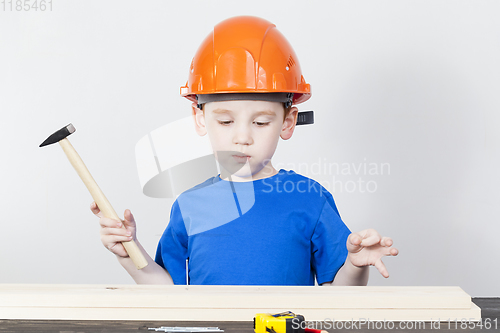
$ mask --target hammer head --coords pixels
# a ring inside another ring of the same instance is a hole
[[[70,124],[66,126],[55,132],[46,139],[43,143],[38,146],[41,147],[55,143],[56,143],[65,138],[76,131],[76,130],[72,124],[70,122]]]

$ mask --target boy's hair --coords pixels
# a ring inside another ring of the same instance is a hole
[[[284,109],[284,115],[283,122],[285,119],[289,114],[291,110],[292,106],[293,105],[287,105],[287,103],[283,103]]]

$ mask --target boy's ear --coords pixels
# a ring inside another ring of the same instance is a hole
[[[287,140],[291,138],[293,134],[296,125],[298,113],[298,109],[295,107],[291,107],[290,111],[286,117],[285,117],[280,135],[283,140]]]
[[[197,103],[192,103],[192,114],[194,121],[196,133],[201,136],[203,136],[207,134],[206,126],[205,121],[204,112],[198,108]]]

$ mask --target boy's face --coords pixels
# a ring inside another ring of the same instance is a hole
[[[284,111],[283,103],[251,100],[249,101],[231,101],[213,102],[205,104],[204,112],[193,106],[196,127],[198,134],[203,135],[208,133],[214,154],[221,167],[221,177],[225,178],[229,175],[233,181],[244,181],[265,178],[277,173],[270,161],[276,149],[280,136],[284,139],[289,139],[293,133],[296,121],[297,109],[293,108],[284,120]]]

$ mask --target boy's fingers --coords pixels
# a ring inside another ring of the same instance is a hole
[[[356,245],[356,246],[360,245],[362,239],[360,235],[356,233],[352,233],[349,237],[349,239],[352,245]]]
[[[99,222],[102,228],[121,228],[122,226],[122,222],[120,221],[108,218],[100,218]]]
[[[134,220],[134,219],[133,215],[129,209],[127,209],[124,211],[124,215],[125,219],[129,220],[130,221]]]
[[[354,233],[350,234],[347,240],[347,248],[349,252],[356,252],[360,250],[361,246],[360,244],[361,244],[362,237],[357,233]]]
[[[380,259],[375,262],[375,265],[374,265],[381,274],[383,276],[386,278],[390,277],[387,269],[381,259]]]
[[[123,228],[111,227],[103,227],[101,231],[101,235],[106,235],[121,236],[130,236],[132,235],[131,231],[128,230]]]
[[[389,254],[392,256],[397,256],[399,254],[399,250],[395,248],[390,248],[389,250]]]
[[[385,248],[384,255],[389,256],[396,256],[399,254],[399,250],[396,248],[390,247],[394,244],[393,243],[392,239],[388,237],[384,237],[381,241],[380,244]]]
[[[390,247],[393,245],[393,242],[391,238],[389,237],[383,237],[381,241],[380,240],[380,244],[383,246]]]
[[[95,202],[92,202],[90,206],[90,208],[93,214],[100,218],[102,218],[103,217],[101,212],[99,208]]]
[[[106,248],[113,253],[121,257],[127,257],[128,255],[126,251],[123,246],[119,243],[116,243]]]
[[[377,232],[376,234],[372,234],[362,240],[361,244],[362,246],[367,247],[375,245],[380,243],[381,241],[381,237]]]
[[[135,227],[135,220],[133,215],[129,209],[126,209],[124,213],[124,221],[123,221],[127,226],[131,226]]]
[[[129,209],[126,209],[124,213],[124,218],[123,223],[127,229],[131,231],[132,232],[134,239],[136,236],[135,237],[136,229],[136,224],[135,219],[133,215]]]
[[[348,239],[351,244],[356,247],[367,247],[379,244],[383,245],[382,242],[384,240],[381,236],[376,230],[372,229],[366,229],[359,232],[353,233],[350,235]],[[385,237],[388,239],[384,241],[392,243],[392,239]]]
[[[108,244],[113,244],[117,243],[126,242],[132,240],[132,236],[109,234],[111,235],[105,235],[105,237],[103,237],[103,240]]]

